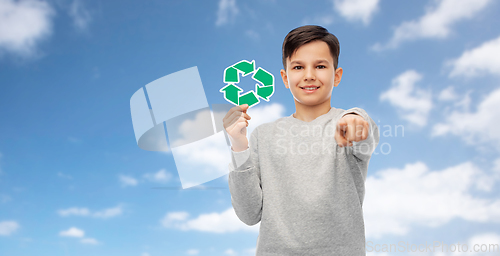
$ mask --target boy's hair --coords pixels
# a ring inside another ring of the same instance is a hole
[[[334,68],[337,69],[338,62],[338,58],[340,53],[340,45],[338,40],[336,36],[331,33],[326,29],[320,26],[314,25],[307,25],[298,27],[290,31],[285,38],[283,42],[282,51],[282,56],[283,66],[286,71],[286,59],[292,56],[298,48],[308,43],[316,40],[320,40],[325,42],[329,46],[330,52],[333,58],[334,62]]]

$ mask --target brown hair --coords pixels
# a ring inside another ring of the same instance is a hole
[[[282,51],[282,56],[283,66],[286,70],[286,59],[295,53],[297,49],[306,44],[313,41],[318,40],[324,41],[329,46],[330,52],[333,58],[334,62],[334,68],[337,69],[338,62],[338,58],[340,53],[340,45],[338,40],[336,36],[332,34],[326,29],[320,26],[314,25],[307,25],[298,27],[290,31],[285,38],[283,42]]]

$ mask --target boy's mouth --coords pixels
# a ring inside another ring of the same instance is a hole
[[[303,87],[299,87],[302,89],[306,91],[314,91],[320,88],[319,86],[305,86]]]

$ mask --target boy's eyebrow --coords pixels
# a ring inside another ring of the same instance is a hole
[[[327,63],[329,62],[325,59],[321,59],[317,60],[314,62],[315,64],[320,63]],[[295,61],[291,61],[290,65],[291,63],[291,65],[296,64],[302,64],[302,61],[298,60],[293,60]]]

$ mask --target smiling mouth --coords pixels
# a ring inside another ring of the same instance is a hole
[[[321,88],[319,86],[317,87],[305,86],[307,87],[299,87],[299,88],[307,90],[313,90]]]

